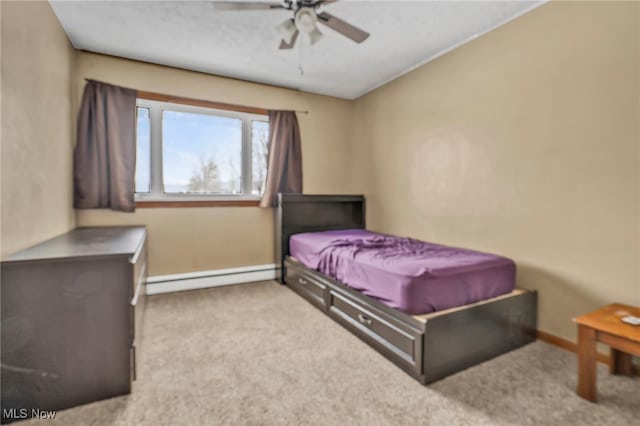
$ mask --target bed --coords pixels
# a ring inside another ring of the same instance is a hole
[[[398,241],[392,237],[366,231],[364,196],[279,194],[276,215],[276,253],[278,260],[277,279],[372,347],[418,381],[427,384],[534,341],[537,327],[537,292],[514,288],[515,266],[509,259],[470,250],[428,244],[409,239]],[[348,261],[354,257],[354,252],[369,244],[385,246],[389,242],[389,257],[358,252],[359,264]],[[426,267],[420,256],[402,256],[403,250],[410,253],[437,252],[436,259]],[[462,256],[462,268],[459,261],[453,268],[448,260],[453,254]],[[327,248],[329,252],[320,257],[318,247]],[[430,293],[424,293],[425,286],[431,288]],[[397,253],[398,244],[403,248]]]

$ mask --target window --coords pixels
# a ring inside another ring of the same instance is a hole
[[[136,146],[137,150],[136,159],[135,184],[135,193],[150,193],[150,131],[149,108],[137,107],[137,113]]]
[[[141,99],[137,100],[137,155],[135,181],[136,199],[154,201],[182,201],[256,199],[262,195],[266,176],[269,126],[268,116]]]

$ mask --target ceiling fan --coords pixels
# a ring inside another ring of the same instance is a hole
[[[293,17],[282,22],[276,28],[282,38],[279,49],[293,49],[300,32],[307,35],[312,45],[318,42],[324,36],[317,27],[318,22],[330,28],[357,43],[361,43],[367,39],[370,34],[324,11],[318,12],[319,7],[338,1],[336,0],[284,0],[280,2],[221,1],[214,2],[216,9],[228,11],[255,10],[289,10],[293,12]]]

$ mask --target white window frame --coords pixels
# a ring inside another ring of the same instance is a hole
[[[135,201],[210,201],[257,200],[261,199],[261,195],[252,195],[253,172],[252,167],[252,121],[270,122],[268,116],[250,113],[218,109],[138,98],[136,102],[136,107],[149,108],[150,132],[150,193],[135,193]],[[240,194],[176,194],[163,192],[163,172],[162,119],[164,110],[180,112],[201,114],[238,119],[242,120],[241,176],[242,182]]]

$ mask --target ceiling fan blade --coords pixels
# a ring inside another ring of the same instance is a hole
[[[291,42],[286,44],[285,40],[281,40],[279,47],[280,50],[284,50],[291,49],[294,47],[299,34],[299,32],[297,29],[291,38]]]
[[[229,1],[219,1],[213,2],[213,6],[217,9],[223,11],[257,10],[281,9],[285,9],[282,3],[257,2]]]
[[[361,43],[367,39],[370,34],[326,12],[322,12],[317,15],[320,22],[337,32],[358,43]]]

